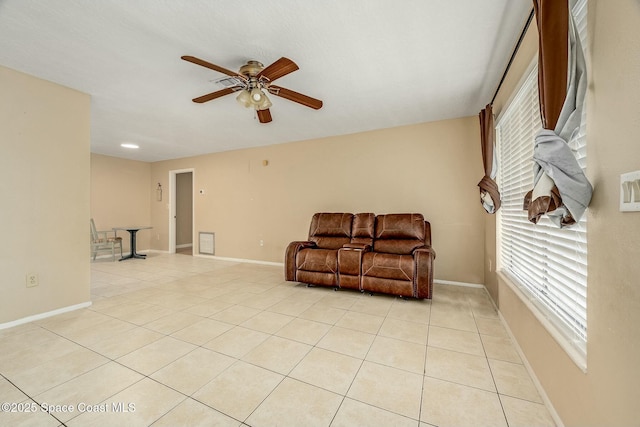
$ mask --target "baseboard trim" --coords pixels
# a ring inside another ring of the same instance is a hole
[[[540,382],[534,372],[524,353],[502,314],[493,299],[489,294],[484,285],[438,280],[434,279],[434,283],[457,286],[463,286],[475,288],[483,288],[487,294],[496,311],[498,314],[499,318],[515,348],[525,368],[529,374],[543,402],[557,427],[564,427],[563,423]]]
[[[434,281],[433,282],[437,284],[448,285],[465,287],[478,288],[484,289],[486,287],[482,284],[466,283],[467,282],[450,281],[446,280],[434,279]]]
[[[112,256],[108,254],[104,255],[97,255],[95,260],[102,259],[112,258]],[[115,256],[115,257],[116,262],[119,258],[120,260],[120,255],[118,252]],[[130,254],[130,252],[123,252],[123,256],[126,256]],[[90,257],[90,261],[93,262],[93,257]]]
[[[564,427],[562,420],[556,411],[541,383],[526,357],[515,336],[509,327],[509,325],[491,296],[488,291],[487,294],[496,311],[501,322],[516,350],[524,367],[527,371],[542,400],[557,427]]]
[[[238,262],[255,264],[264,265],[284,267],[284,263],[273,262],[258,260],[247,259],[239,258],[223,257],[211,255],[201,254],[195,254],[192,256],[207,259],[211,259],[225,261]]]
[[[140,250],[136,250],[136,253],[144,254],[149,252],[154,253],[164,253],[168,254],[169,252],[168,251],[153,249],[142,249]],[[111,255],[107,254],[103,255],[98,255],[95,260],[100,259],[111,258]],[[123,256],[126,257],[126,256],[130,255],[130,251],[123,251]],[[120,259],[120,257],[118,253],[117,252],[116,257],[115,256],[116,261]],[[90,257],[91,259],[89,260],[93,261],[92,257]]]
[[[501,312],[497,310],[499,317],[518,353],[535,386],[557,427],[565,427],[560,417],[537,377],[533,369],[525,356],[514,335],[508,325]]]
[[[0,324],[0,330],[9,328],[17,326],[38,320],[73,311],[91,306],[93,302],[90,301],[82,303],[57,309],[50,311],[29,316],[9,322],[4,323]]]
[[[522,361],[525,368],[529,374],[544,404],[557,427],[564,427],[562,420],[556,410],[530,364],[509,326],[496,304],[496,303],[487,291],[487,294],[497,313],[501,322],[505,329],[519,356]]]
[[[176,249],[180,249],[184,248],[193,247],[193,244],[192,243],[188,243],[186,244],[176,245]]]
[[[101,259],[111,258],[113,257],[109,254],[105,254],[103,255],[97,255],[96,260]],[[122,256],[126,257],[126,256],[130,255],[130,251],[123,251]],[[116,261],[120,259],[120,254],[118,253],[115,254],[115,259]],[[94,258],[90,257],[90,260],[93,261],[93,259]]]
[[[207,259],[212,259],[224,261],[239,262],[275,266],[284,267],[284,263],[280,262],[273,262],[258,260],[239,258],[225,257],[203,254],[194,254],[192,256]],[[459,286],[464,287],[478,288],[485,289],[484,284],[480,284],[463,282],[434,279],[434,283],[445,285]],[[148,252],[167,253],[169,251],[165,251],[153,249],[149,249]]]

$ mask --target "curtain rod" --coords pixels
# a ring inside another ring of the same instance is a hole
[[[491,105],[493,104],[510,68],[523,40],[526,33],[533,19],[534,15],[534,9],[532,9],[529,16],[527,21],[521,33],[517,43],[512,54],[504,72],[497,88],[495,92],[491,101]]]

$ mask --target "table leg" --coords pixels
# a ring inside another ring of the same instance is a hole
[[[145,259],[146,258],[146,254],[138,254],[136,251],[136,239],[137,231],[139,230],[133,230],[131,234],[131,249],[132,247],[131,253],[133,258]]]
[[[138,230],[128,230],[130,234],[130,254],[126,256],[121,258],[119,261],[121,261],[127,259],[135,258],[140,259],[146,259],[146,254],[138,254],[136,251],[136,235]]]

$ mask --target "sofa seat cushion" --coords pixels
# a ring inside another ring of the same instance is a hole
[[[395,280],[412,281],[414,276],[415,262],[411,255],[403,255],[369,252],[364,254],[362,264],[362,275]]]
[[[338,285],[337,279],[337,275],[333,273],[329,273],[309,271],[299,270],[297,273],[297,281],[301,283],[324,286],[329,286],[334,287]]]
[[[329,249],[321,249],[316,248],[312,249],[303,249],[299,251],[296,257],[296,265],[298,270],[316,272],[333,273],[337,273],[337,250]]]
[[[408,280],[397,280],[368,276],[364,276],[362,279],[362,289],[368,292],[389,294],[405,296],[406,297],[416,297],[413,282]]]

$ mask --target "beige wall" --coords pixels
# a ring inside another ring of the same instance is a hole
[[[91,216],[94,220],[98,230],[110,230],[114,227],[150,225],[150,211],[151,195],[155,201],[155,187],[149,178],[151,167],[150,163],[106,156],[91,153]],[[142,230],[137,233],[137,241],[136,246],[138,250],[145,250],[150,248],[149,240],[153,230]],[[129,251],[130,237],[126,231],[119,231],[118,235],[123,237],[123,251]]]
[[[478,119],[471,117],[328,138],[152,163],[150,179],[168,189],[169,171],[194,167],[195,231],[212,231],[216,233],[216,256],[282,262],[288,242],[306,239],[311,216],[316,212],[331,211],[390,213],[397,212],[420,212],[431,222],[434,247],[437,253],[434,276],[438,279],[472,283],[484,283],[484,225],[477,184],[482,175]],[[168,250],[168,211],[166,205],[152,203],[151,218],[154,227],[152,245],[154,249]]]
[[[5,68],[0,66],[0,195],[1,199],[0,222],[3,226],[0,256],[0,324],[90,301],[90,279],[88,257],[89,181],[90,99],[88,95]],[[26,275],[30,273],[38,274],[40,283],[38,287],[26,288]]]
[[[567,356],[505,282],[499,278],[498,305],[556,410],[566,426],[638,425],[640,393],[637,386],[640,381],[640,281],[640,213],[620,213],[618,205],[620,173],[640,170],[640,103],[640,62],[638,58],[640,47],[640,2],[629,0],[600,1],[589,0],[589,33],[590,81],[587,105],[588,176],[594,185],[594,195],[588,211],[588,333],[587,372],[583,373]],[[524,50],[523,55],[531,59],[531,51]],[[486,261],[495,254],[488,251]],[[490,220],[486,230],[491,231]]]

